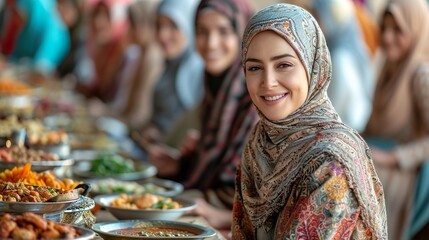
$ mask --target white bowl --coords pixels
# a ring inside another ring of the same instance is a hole
[[[196,203],[191,200],[187,200],[179,198],[172,198],[172,200],[177,202],[183,207],[175,209],[130,209],[115,207],[110,206],[112,201],[120,196],[120,194],[111,194],[107,195],[100,195],[95,197],[94,200],[100,206],[105,208],[113,215],[118,219],[123,220],[143,219],[148,220],[175,220],[196,207]]]

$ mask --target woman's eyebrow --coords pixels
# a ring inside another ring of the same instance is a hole
[[[287,53],[284,54],[275,56],[269,59],[272,61],[278,60],[286,57],[297,58],[291,54]],[[263,61],[256,58],[247,58],[245,62],[244,60],[244,63],[251,62],[257,62],[261,63]]]
[[[257,62],[262,63],[262,61],[258,59],[254,58],[247,58],[245,61],[245,63],[250,62]]]
[[[278,55],[270,58],[271,61],[274,61],[282,58],[289,57],[296,58],[296,57],[290,54],[286,53],[287,54]],[[262,60],[261,60],[254,58],[247,58],[245,61],[245,63],[250,62],[257,62],[262,63]]]
[[[285,54],[275,56],[270,59],[272,61],[287,57],[289,57],[296,58],[296,57],[290,54],[287,53]]]

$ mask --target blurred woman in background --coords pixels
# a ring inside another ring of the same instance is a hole
[[[427,224],[429,217],[429,210],[426,199],[419,204],[420,194],[426,193],[428,175],[422,174],[416,190],[416,177],[418,172],[426,169],[421,167],[429,157],[429,16],[428,4],[423,0],[393,0],[388,5],[383,15],[381,27],[381,44],[385,57],[385,62],[380,74],[374,97],[373,110],[364,134],[372,148],[373,158],[379,175],[384,187],[387,208],[389,239],[409,239]]]
[[[192,23],[194,19],[196,6],[198,4],[196,0],[164,0],[160,5],[158,9],[157,24],[157,38],[163,51],[165,59],[165,67],[160,78],[155,86],[153,96],[153,113],[149,124],[143,127],[142,133],[144,134],[140,139],[141,146],[147,149],[149,145],[160,141],[163,135],[168,134],[177,120],[184,114],[192,109],[199,104],[203,95],[203,71],[204,67],[201,59],[194,47],[194,27]]]
[[[69,35],[67,29],[64,25],[61,18],[57,12],[55,0],[36,0],[32,1],[20,0],[15,1],[7,1],[7,10],[16,13],[10,16],[16,19],[20,17],[21,21],[17,26],[20,26],[19,34],[17,36],[9,57],[11,61],[25,65],[31,69],[43,74],[52,74],[56,67],[63,59],[69,50]]]
[[[126,18],[125,12],[127,5],[127,1],[115,0],[94,0],[89,3],[89,25],[88,44],[89,56],[92,61],[93,69],[93,76],[82,85],[81,89],[86,96],[91,97],[95,97],[106,103],[110,103],[114,101],[120,84],[121,72],[124,66],[124,52],[126,40],[125,36],[126,30]]]
[[[188,134],[188,138],[183,140],[180,156],[169,156],[165,149],[158,149],[151,152],[151,160],[158,168],[161,176],[173,178],[183,183],[188,190],[185,195],[197,198],[198,205],[195,213],[206,218],[210,225],[218,229],[229,231],[231,222],[231,212],[234,193],[234,183],[236,167],[240,161],[243,147],[247,134],[257,120],[257,115],[247,91],[241,64],[240,52],[241,38],[244,28],[251,16],[252,12],[250,4],[247,0],[203,0],[198,7],[196,18],[196,47],[205,62],[205,94],[199,110],[199,120],[201,127],[200,137],[196,134]]]
[[[61,78],[73,76],[76,74],[75,71],[77,66],[79,66],[79,62],[84,58],[85,50],[85,35],[83,30],[84,10],[84,2],[81,0],[57,0],[57,8],[60,15],[64,23],[67,27],[69,32],[70,48],[67,54],[63,60],[59,65],[56,70],[58,77]]]
[[[340,116],[341,120],[346,124],[360,132],[364,130],[366,124],[371,110],[371,102],[374,85],[373,68],[371,62],[370,54],[360,30],[356,16],[353,4],[350,0],[315,0],[311,6],[314,13],[324,33],[331,56],[333,69],[331,85],[328,89],[328,95],[334,107]]]
[[[130,25],[129,33],[131,46],[126,51],[136,55],[133,65],[132,72],[128,78],[126,83],[122,84],[122,89],[119,94],[122,99],[122,112],[121,116],[125,121],[129,127],[134,128],[140,127],[149,121],[152,113],[153,99],[153,92],[156,82],[159,78],[163,65],[163,58],[161,50],[155,38],[156,11],[160,0],[139,0],[130,5],[128,9],[128,18]]]

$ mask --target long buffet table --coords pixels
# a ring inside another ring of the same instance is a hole
[[[37,118],[45,123],[52,119],[46,119],[45,116],[54,116],[58,114],[61,116],[86,116],[88,120],[95,120],[101,116],[89,116],[91,111],[87,108],[89,105],[86,100],[69,89],[63,89],[62,83],[52,82],[44,86],[39,86],[33,89],[33,93],[32,100],[37,99],[37,103],[35,103],[35,109],[28,110],[27,104],[24,112],[20,111],[16,112],[13,108],[9,109],[8,102],[0,104],[0,108],[6,106],[9,114],[21,114],[20,119],[23,117],[32,119]],[[88,143],[97,148],[96,150],[102,150],[105,148],[109,151],[116,151],[124,153],[137,159],[145,159],[145,154],[129,136],[115,134],[118,132],[110,131],[116,128],[107,126],[105,129],[97,129],[97,133],[104,130],[108,138],[108,142],[103,138],[89,138]],[[211,227],[204,218],[197,216],[183,216],[178,221],[196,224],[208,227]],[[96,222],[99,223],[110,221],[118,221],[106,210],[102,209],[95,214]],[[96,124],[92,123],[73,127],[80,131],[84,130],[88,130],[88,126],[96,126]],[[74,178],[73,171],[56,171],[65,176]],[[209,239],[225,239],[221,233],[217,231],[216,236]],[[74,139],[76,144],[80,144],[86,139],[82,138],[80,139]],[[70,132],[69,140],[73,140],[73,136],[77,136]],[[89,132],[86,137],[95,137]],[[4,109],[0,109],[3,118]],[[75,149],[71,145],[71,153]],[[101,239],[98,235],[95,239]],[[86,146],[91,150],[91,146]],[[66,129],[69,131],[74,129]],[[0,98],[3,96],[0,93]]]

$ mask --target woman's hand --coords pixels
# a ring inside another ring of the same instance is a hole
[[[191,212],[190,213],[204,217],[210,226],[214,227],[215,229],[222,230],[230,230],[232,223],[232,213],[230,210],[217,208],[211,205],[203,199],[199,198],[195,199],[197,207]]]
[[[184,155],[190,154],[191,152],[195,151],[197,144],[200,139],[200,133],[198,130],[194,129],[189,129],[191,130],[188,130],[185,138],[180,148],[180,152]]]
[[[179,151],[173,148],[169,147],[165,145],[159,145],[153,144],[148,148],[149,158],[152,164],[156,167],[158,171],[158,175],[162,177],[172,177],[176,176],[179,170],[180,162],[179,164],[179,159],[181,155]]]
[[[385,151],[378,148],[373,148],[375,147],[371,148],[372,153],[372,157],[375,165],[394,168],[397,167],[398,167],[398,159],[396,155],[391,151]]]

